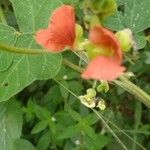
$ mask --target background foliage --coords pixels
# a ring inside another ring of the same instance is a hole
[[[62,150],[101,150],[99,149],[116,150],[126,149],[133,150],[150,149],[150,110],[134,99],[134,97],[115,85],[110,85],[110,91],[106,94],[100,95],[105,99],[108,106],[105,111],[101,112],[101,117],[97,115],[92,111],[83,106],[71,92],[78,96],[84,94],[87,88],[91,87],[90,83],[83,81],[78,73],[65,66],[62,62],[62,58],[61,54],[45,54],[38,56],[28,55],[12,54],[0,51],[0,128],[0,149],[5,150],[51,150],[49,149]],[[76,8],[78,22],[83,23],[82,1],[78,0],[0,0],[0,13],[1,17],[0,28],[0,42],[19,47],[25,47],[36,49],[40,47],[34,42],[34,34],[39,28],[43,28],[47,26],[51,14],[54,9],[60,5],[65,4],[71,4]],[[130,71],[137,75],[132,80],[150,94],[150,74],[150,44],[145,40],[149,33],[150,21],[150,0],[118,0],[118,11],[112,16],[105,20],[104,25],[112,30],[117,31],[126,28],[130,28],[133,32],[137,45],[137,50],[127,54],[124,62]],[[79,59],[74,54],[66,52],[62,56],[68,58],[78,65]],[[118,137],[122,142],[118,143]],[[117,136],[114,139],[114,134]]]

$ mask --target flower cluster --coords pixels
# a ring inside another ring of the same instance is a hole
[[[125,69],[121,64],[122,62],[122,52],[120,44],[117,38],[113,32],[99,25],[94,25],[96,26],[91,27],[89,34],[88,43],[87,48],[89,44],[93,46],[90,46],[86,51],[88,56],[90,60],[89,63],[86,68],[83,72],[81,76],[85,79],[107,80],[111,81],[115,79],[121,75]],[[78,37],[77,36],[75,20],[75,14],[74,10],[71,6],[67,5],[62,5],[55,10],[52,15],[47,29],[41,29],[37,32],[36,37],[36,41],[42,46],[50,51],[55,53],[57,52],[61,52],[65,49],[63,48],[68,48],[72,50],[76,50],[76,41]]]

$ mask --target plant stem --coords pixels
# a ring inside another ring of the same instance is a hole
[[[82,73],[84,69],[83,69],[80,67],[69,61],[68,59],[64,58],[63,61],[64,64],[74,70],[80,73]]]
[[[121,87],[133,95],[139,100],[143,103],[148,107],[150,108],[150,95],[149,95],[133,83],[129,80],[123,76],[122,75],[119,79],[121,80],[114,80],[113,82],[117,85]]]
[[[119,138],[116,134],[110,127],[103,118],[95,109],[91,108],[91,109],[99,118],[99,120],[100,118],[103,123],[114,137],[115,139],[116,137],[117,142],[121,145],[123,149],[128,150],[126,146],[124,144]]]
[[[9,46],[5,44],[0,43],[0,50],[13,53],[24,54],[43,54],[48,53],[48,51],[39,49],[33,49],[21,48],[17,47]]]

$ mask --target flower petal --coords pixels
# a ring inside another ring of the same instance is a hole
[[[89,64],[85,70],[82,74],[82,78],[87,79],[104,80],[106,80],[111,81],[115,79],[121,75],[125,69],[125,68],[117,63],[112,59],[108,57],[99,56],[97,57],[89,63]]]
[[[62,51],[60,50],[64,48],[64,45],[58,43],[50,42],[50,38],[51,34],[49,30],[47,29],[42,29],[40,30],[36,33],[36,37],[35,38],[36,42],[43,46],[45,48],[51,50],[53,50],[53,52],[57,52]]]
[[[118,39],[115,37],[114,33],[107,29],[99,26],[95,26],[91,29],[90,33],[89,38],[91,42],[101,47],[105,47],[113,50],[114,56],[113,56],[116,62],[121,63],[122,57],[122,53],[119,43]]]
[[[74,10],[71,6],[67,5],[63,5],[59,7],[53,12],[53,13],[51,17],[50,22],[48,28],[48,29],[43,30],[39,30],[36,35],[36,40],[39,44],[53,52],[58,52],[63,51],[63,50],[66,46],[70,46],[68,47],[73,48],[73,46],[75,39],[75,15]],[[45,34],[47,35],[44,35]]]

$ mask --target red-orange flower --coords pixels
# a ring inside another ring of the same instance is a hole
[[[112,54],[111,56],[96,56],[89,64],[85,70],[82,74],[82,77],[86,79],[87,79],[106,80],[111,81],[115,79],[122,74],[125,69],[122,65],[121,67],[122,56],[122,52],[119,43],[117,39],[113,33],[107,29],[106,29],[102,27],[96,26],[91,29],[89,37],[90,41],[97,46],[104,49],[109,49]]]
[[[75,38],[75,15],[74,10],[71,6],[67,5],[62,5],[55,10],[52,15],[50,21],[48,28],[49,29],[41,29],[37,32],[35,40],[38,43],[45,48],[51,51],[52,52],[61,52],[66,47],[73,49]]]

